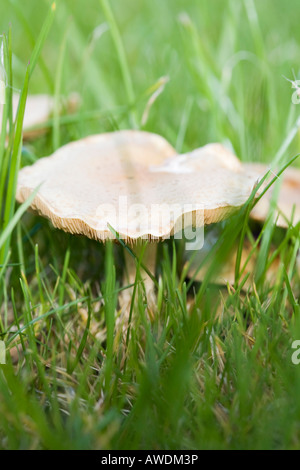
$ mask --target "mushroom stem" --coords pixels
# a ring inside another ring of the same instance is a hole
[[[157,244],[155,243],[149,243],[145,249],[142,243],[138,243],[134,248],[133,251],[138,260],[144,250],[142,263],[154,276],[156,264]],[[136,259],[125,249],[125,271],[123,280],[124,286],[134,284],[136,279]],[[140,272],[145,292],[148,309],[152,310],[155,305],[155,287],[153,281],[145,271],[141,267]],[[123,290],[119,299],[121,308],[129,311],[133,293],[133,287]]]

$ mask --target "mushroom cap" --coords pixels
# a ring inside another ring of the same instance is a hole
[[[38,94],[34,95],[28,95],[26,102],[24,117],[23,128],[23,135],[29,137],[37,131],[30,131],[31,128],[37,125],[44,123],[48,120],[50,116],[53,111],[54,105],[54,101],[53,97],[46,94]],[[17,109],[19,100],[19,96],[13,95],[13,107],[14,113]]]
[[[37,94],[35,95],[28,95],[26,102],[26,104],[23,125],[23,134],[24,138],[28,138],[33,137],[37,134],[41,132],[41,129],[37,130],[30,130],[35,126],[43,123],[47,121],[53,110],[54,106],[54,98],[46,94]],[[20,95],[14,92],[13,97],[13,118],[15,119],[18,107]],[[0,128],[2,124],[2,113],[0,113]]]
[[[236,244],[227,258],[220,267],[218,271],[212,275],[210,282],[217,285],[224,286],[228,284],[233,285],[235,281],[235,267],[238,248],[237,244]],[[257,252],[251,253],[252,247],[249,242],[245,241],[241,255],[241,262],[240,266],[241,270],[245,267],[240,278],[243,279],[246,275],[250,275],[243,286],[243,290],[251,289],[254,280],[254,276],[257,260]],[[190,278],[194,277],[195,281],[199,282],[203,282],[208,271],[209,265],[204,265],[198,270],[199,265],[203,259],[202,250],[193,257],[193,261],[188,271],[187,277]],[[279,257],[276,257],[270,266],[266,274],[267,282],[271,285],[275,283],[280,263]],[[271,255],[274,251],[274,247],[271,248]],[[190,255],[187,251],[187,257]]]
[[[91,136],[66,145],[55,152],[52,156],[41,159],[32,166],[23,168],[19,174],[17,193],[17,201],[24,202],[37,186],[41,185],[31,207],[40,214],[49,218],[56,227],[72,233],[83,234],[93,239],[102,240],[115,237],[111,230],[110,226],[124,239],[130,242],[143,238],[158,240],[168,238],[175,233],[186,223],[185,216],[189,214],[188,223],[198,227],[222,220],[246,202],[258,178],[255,172],[248,173],[236,157],[218,144],[211,144],[185,155],[178,155],[166,140],[157,135],[140,131],[125,131]]]
[[[225,286],[228,284],[233,285],[235,281],[235,267],[238,248],[237,243],[232,249],[229,254],[217,271],[211,278],[210,282],[221,286]],[[210,251],[211,247],[208,242],[196,255],[192,255],[192,260],[188,272],[188,277],[190,278],[194,277],[195,281],[202,282],[207,274],[209,266],[208,264],[203,265],[200,269],[198,269],[206,254]],[[251,284],[256,264],[256,256],[254,255],[250,257],[251,251],[251,246],[249,242],[245,242],[243,247],[241,259],[241,268],[244,266],[249,256],[249,260],[242,277],[249,273],[250,275],[247,283],[246,284],[247,288]],[[187,251],[186,257],[189,259],[189,254]],[[207,235],[205,240],[207,243]]]
[[[280,190],[277,201],[277,210],[275,213],[275,217],[276,225],[283,228],[288,228],[288,222],[293,219],[293,223],[296,224],[300,221],[300,170],[293,167],[288,167],[281,176],[282,180]],[[274,186],[272,186],[255,206],[251,212],[250,216],[255,220],[260,222],[264,222],[268,215]],[[270,169],[266,165],[255,163],[245,164],[246,171],[258,173],[262,176]]]
[[[46,130],[46,124],[53,112],[54,108],[54,99],[52,96],[45,94],[35,94],[27,96],[23,125],[23,135],[24,139],[31,139],[42,133]],[[78,93],[71,93],[67,98],[60,103],[60,108],[65,108],[70,113],[75,112],[80,103],[80,99]],[[13,93],[13,118],[15,119],[18,108],[20,95],[17,93]],[[2,124],[2,113],[0,113],[0,129]],[[40,126],[35,129],[34,126]]]

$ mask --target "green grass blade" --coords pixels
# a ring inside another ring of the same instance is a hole
[[[35,68],[39,58],[41,52],[50,30],[53,23],[56,11],[56,3],[54,2],[51,6],[48,13],[41,30],[32,53],[30,60],[29,76],[30,78]]]
[[[123,80],[129,104],[135,103],[135,95],[131,77],[124,47],[117,23],[114,16],[109,0],[100,0],[106,19],[110,27],[111,33],[114,43],[116,51],[118,55],[119,62]],[[130,111],[131,124],[133,128],[138,128],[137,118],[135,110]]]

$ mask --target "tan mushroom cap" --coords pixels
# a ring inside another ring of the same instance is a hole
[[[61,148],[49,157],[41,159],[32,166],[23,168],[19,174],[17,193],[17,201],[22,202],[42,183],[41,187],[32,204],[32,208],[40,214],[49,218],[54,226],[72,233],[83,234],[91,238],[101,240],[114,237],[109,225],[123,238],[128,241],[134,241],[141,237],[151,239],[164,239],[175,233],[178,223],[188,211],[192,212],[194,224],[198,226],[220,221],[246,202],[258,178],[254,172],[247,173],[237,158],[218,144],[211,144],[185,155],[177,155],[168,142],[158,135],[140,131],[120,131],[111,133],[91,136],[69,144]]]
[[[45,94],[36,94],[27,96],[23,125],[23,135],[24,139],[31,139],[42,133],[46,130],[46,125],[54,110],[54,99],[52,96]],[[64,102],[64,106],[66,107],[67,111],[71,113],[75,112],[79,105],[80,100],[78,94],[72,92]],[[13,118],[15,119],[18,107],[20,95],[17,93],[13,93]],[[2,122],[2,113],[0,113],[0,129]]]
[[[238,248],[238,244],[235,245],[216,273],[214,273],[210,279],[210,282],[221,286],[225,286],[228,284],[233,285],[235,281],[235,267]],[[257,250],[253,250],[253,248],[249,241],[245,240],[242,251],[240,268],[241,270],[241,279],[242,281],[247,274],[248,276],[247,280],[243,286],[243,290],[250,288],[253,282],[257,259]],[[207,274],[210,265],[206,264],[199,269],[198,269],[200,265],[211,246],[208,246],[206,250],[202,250],[195,255],[192,254],[193,258],[188,271],[188,278],[194,277],[195,281],[202,282]],[[270,266],[266,274],[268,283],[274,284],[280,263],[279,257],[276,257]],[[273,246],[271,249],[271,255],[275,251]],[[189,253],[187,253],[187,258],[189,257]]]
[[[50,116],[53,111],[54,105],[54,101],[53,97],[45,94],[39,94],[35,95],[28,95],[26,103],[23,126],[23,135],[29,137],[31,133],[34,133],[34,131],[30,131],[31,128],[37,125],[44,123],[48,120]],[[13,109],[16,110],[18,105],[19,97],[17,96],[13,96]]]
[[[293,167],[288,167],[281,176],[282,180],[280,190],[277,201],[277,211],[275,214],[275,219],[276,223],[279,227],[286,228],[289,226],[288,222],[293,220],[293,224],[297,224],[300,220],[300,170]],[[250,214],[253,219],[261,222],[265,221],[269,213],[271,197],[274,189],[274,184],[255,206]],[[267,173],[269,168],[265,165],[255,163],[245,164],[247,171],[258,173],[262,176]],[[275,174],[271,174],[272,179]]]
[[[23,125],[23,134],[24,138],[28,138],[33,137],[37,134],[41,132],[41,130],[32,130],[33,127],[44,123],[48,120],[53,110],[54,106],[54,98],[46,94],[38,94],[36,95],[28,95],[26,103]],[[15,118],[17,112],[19,101],[20,95],[14,92],[13,97],[13,117]],[[2,123],[2,113],[0,113],[0,128]]]

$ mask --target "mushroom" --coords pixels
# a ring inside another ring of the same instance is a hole
[[[281,177],[281,184],[277,200],[275,215],[275,222],[278,227],[283,228],[288,228],[290,222],[296,224],[300,222],[300,170],[293,167],[288,167]],[[202,282],[207,272],[207,265],[198,269],[208,251],[211,250],[217,239],[217,230],[206,235],[204,247],[197,255],[193,255],[188,268],[188,277],[193,278],[197,281]],[[219,285],[234,284],[235,278],[235,267],[237,250],[237,246],[235,246],[221,267],[217,275],[211,278],[211,282]],[[269,214],[270,204],[274,189],[273,185],[253,208],[249,217],[258,222],[264,222]],[[244,275],[249,274],[249,278],[244,286],[245,289],[250,286],[255,271],[257,252],[251,254],[252,248],[249,242],[245,241],[243,248],[241,262],[241,268],[247,262],[245,268]],[[245,171],[258,174],[262,177],[268,172],[269,166],[257,163],[243,163]],[[267,272],[267,279],[270,283],[274,282],[278,269],[279,263],[279,259],[277,256]],[[187,253],[187,263],[189,263],[189,254]],[[299,262],[297,262],[297,269],[299,269]]]
[[[203,241],[201,237],[204,225],[223,220],[247,201],[258,179],[258,174],[253,171],[246,171],[236,156],[219,144],[210,144],[185,155],[177,155],[174,149],[160,136],[146,132],[125,130],[106,134],[91,136],[66,145],[55,152],[52,156],[41,159],[31,166],[23,168],[19,174],[17,192],[17,201],[24,202],[37,186],[42,185],[30,206],[41,215],[49,218],[55,227],[76,234],[82,234],[90,238],[102,241],[116,238],[116,234],[127,243],[137,246],[147,241],[156,242],[175,236],[180,239],[182,232],[188,241],[186,249],[195,249],[194,238],[198,249]],[[134,281],[135,270],[130,268],[129,281]],[[153,245],[149,260],[155,261]]]
[[[40,132],[31,129],[35,126],[41,124],[47,121],[53,110],[54,104],[54,100],[51,96],[44,94],[38,94],[36,95],[28,95],[26,105],[23,124],[23,134],[24,138],[29,138],[34,136]],[[17,112],[19,101],[19,93],[13,93],[12,105],[13,107],[13,118],[15,118]],[[2,124],[2,114],[0,114],[0,129]]]
[[[206,234],[204,246],[197,254],[186,260],[186,263],[190,263],[187,267],[188,277],[193,279],[198,282],[203,282],[204,279],[208,272],[209,266],[205,264],[199,268],[205,257],[213,247],[217,240],[218,236],[218,227],[215,227],[215,230],[211,233]],[[210,278],[210,283],[221,286],[234,285],[235,281],[235,269],[238,247],[237,242],[233,247],[221,266],[220,266],[218,271]],[[246,290],[252,287],[256,265],[257,257],[257,252],[248,240],[245,239],[242,250],[240,267],[242,271],[242,279],[246,276],[248,276],[246,281],[243,285],[242,290]],[[267,280],[271,285],[275,281],[280,262],[279,257],[276,257],[270,266],[267,272]],[[274,246],[271,249],[271,254],[274,254]],[[187,253],[187,258],[190,256]]]
[[[52,96],[45,94],[36,94],[27,96],[23,125],[23,135],[24,139],[31,139],[44,132],[46,124],[54,110],[54,99]],[[79,100],[77,94],[73,93],[66,99],[66,109],[71,112],[74,112],[78,106]],[[12,102],[13,108],[13,117],[15,118],[17,112],[19,101],[19,93],[13,93],[13,98]],[[0,113],[0,129],[2,122],[2,113]]]
[[[123,228],[115,223],[118,213],[121,217],[127,213],[127,203],[131,204],[131,210],[139,210],[140,193],[147,197],[147,193],[144,188],[147,177],[146,172],[150,165],[154,168],[176,152],[170,144],[160,136],[145,132],[122,131],[118,132],[91,136],[69,144],[56,151],[51,157],[41,159],[31,166],[23,168],[19,173],[17,193],[17,200],[22,203],[37,185],[43,184],[32,204],[32,209],[41,215],[50,219],[54,226],[68,232],[85,235],[90,238],[103,241],[116,238],[111,229],[115,229],[119,234],[119,238],[124,238],[129,242],[134,242],[136,254],[138,254],[140,245],[137,241],[139,234],[136,227],[139,221],[134,221],[135,213],[129,221],[129,226]],[[126,282],[133,284],[135,279],[135,263],[130,254],[125,250],[126,270]],[[148,245],[144,260],[151,272],[155,270],[155,245]],[[121,295],[121,303],[126,306],[130,298],[130,289]],[[152,291],[150,278],[146,277],[145,282],[148,293]]]
[[[297,224],[300,220],[300,170],[293,167],[288,167],[284,172],[282,176],[281,185],[277,201],[277,210],[275,216],[276,225],[283,228],[287,228],[290,222]],[[274,188],[272,186],[255,206],[250,214],[253,219],[261,222],[265,221],[269,212],[270,204]],[[266,173],[269,168],[265,165],[254,163],[245,164],[246,171],[253,171],[262,175]]]

